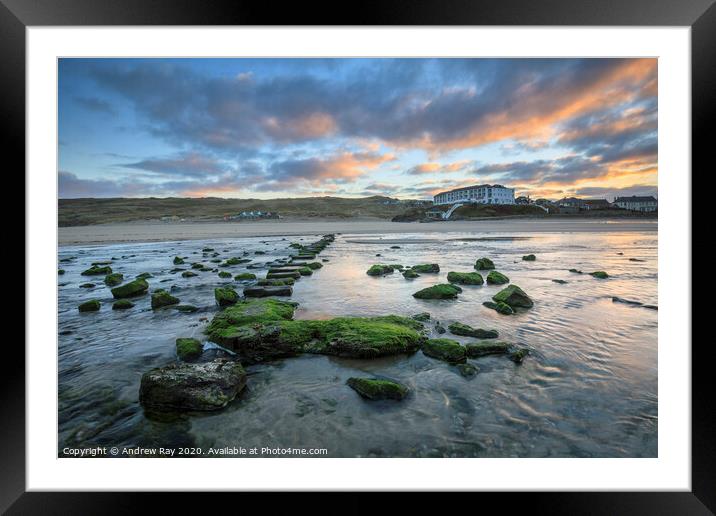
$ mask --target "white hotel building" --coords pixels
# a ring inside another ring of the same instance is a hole
[[[484,184],[460,188],[440,193],[434,196],[434,204],[437,205],[458,203],[499,204],[503,205],[508,204],[515,204],[514,195],[514,189],[495,184],[495,185]]]

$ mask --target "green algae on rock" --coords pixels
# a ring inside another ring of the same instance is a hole
[[[100,300],[90,300],[80,304],[78,307],[79,312],[87,312],[96,311],[100,310]]]
[[[234,276],[234,280],[237,281],[255,280],[257,278],[255,274],[246,272],[247,273],[241,273]]]
[[[112,268],[108,266],[101,266],[93,264],[92,266],[81,273],[81,275],[107,275],[112,273]]]
[[[525,348],[522,348],[514,352],[509,355],[510,360],[518,364],[522,363],[524,359],[529,353],[529,349]]]
[[[243,290],[244,297],[258,297],[281,296],[291,296],[293,292],[292,286],[286,285],[284,286],[258,286],[248,287]]]
[[[257,285],[262,286],[284,286],[288,285],[289,286],[294,285],[295,281],[293,278],[285,278],[283,279],[260,279],[257,281]]]
[[[510,352],[511,346],[508,342],[478,342],[476,343],[470,343],[466,344],[466,353],[468,357],[474,358],[494,354],[505,354]]]
[[[203,350],[203,345],[198,339],[192,338],[176,338],[176,352],[179,359],[185,361],[194,360],[200,356]]]
[[[215,299],[219,306],[227,306],[232,305],[239,300],[239,296],[237,292],[230,288],[215,288],[214,292],[215,296]]]
[[[324,266],[319,262],[309,262],[311,263],[307,263],[306,266],[314,270],[322,268]]]
[[[514,314],[514,310],[510,306],[503,302],[494,303],[494,302],[487,301],[482,303],[485,307],[495,310],[499,313],[506,315],[510,315]]]
[[[495,270],[491,270],[487,277],[487,283],[494,285],[504,284],[509,283],[510,279],[505,275]]]
[[[183,313],[192,313],[197,311],[198,307],[191,305],[185,304],[187,305],[175,305],[174,308],[176,310]]]
[[[382,400],[386,399],[401,400],[409,393],[408,388],[404,385],[391,380],[372,378],[362,378],[352,377],[347,380],[347,385],[357,392],[361,397],[373,400]]]
[[[114,310],[120,310],[129,309],[135,306],[132,302],[127,299],[119,299],[113,303],[112,308]]]
[[[412,279],[416,278],[420,276],[418,273],[411,269],[406,269],[402,274],[405,279]]]
[[[138,296],[145,294],[149,286],[148,282],[144,279],[136,279],[123,285],[112,288],[111,292],[114,298],[118,299]]]
[[[462,290],[461,288],[451,284],[437,284],[414,293],[413,297],[420,299],[455,299]]]
[[[482,339],[487,339],[498,338],[498,331],[493,329],[487,330],[478,328],[474,328],[468,325],[458,322],[454,322],[448,326],[449,331],[455,335],[466,336]]]
[[[422,323],[401,316],[361,317],[342,317],[326,320],[292,320],[295,304],[273,299],[244,300],[216,315],[207,327],[206,333],[212,341],[234,350],[243,358],[254,362],[304,353],[314,353],[348,357],[365,358],[413,352],[418,349],[420,343],[424,338],[419,332],[422,328]]]
[[[146,409],[160,411],[210,411],[222,409],[240,393],[246,385],[246,374],[240,363],[221,359],[206,363],[176,363],[163,367],[153,369],[143,374],[141,379],[139,397],[140,402]]]
[[[560,284],[567,284],[568,282],[566,280],[558,279],[552,279],[552,282]]]
[[[158,289],[152,293],[151,298],[151,308],[156,309],[172,305],[179,304],[180,300],[170,294],[166,290]]]
[[[502,302],[508,305],[513,309],[517,307],[526,308],[531,308],[534,304],[530,297],[518,286],[514,284],[512,284],[502,290],[493,296],[492,299],[497,303]]]
[[[186,271],[182,272],[181,276],[185,278],[195,277],[199,275],[198,274],[192,271]]]
[[[432,339],[423,342],[421,349],[425,355],[451,363],[457,363],[464,362],[466,358],[466,352],[465,347],[452,339],[442,338]]]
[[[147,279],[152,277],[154,276],[150,273],[148,272],[144,272],[134,277],[137,279]]]
[[[122,282],[124,277],[122,273],[113,273],[107,275],[104,279],[104,283],[108,286],[113,287],[118,285]]]
[[[217,275],[221,278],[231,278],[232,276],[233,275],[229,272],[225,271],[220,271]]]
[[[522,256],[522,260],[525,261],[534,261],[536,260],[536,256],[533,254],[528,254],[530,255],[526,255]]]
[[[379,264],[375,264],[370,267],[366,272],[367,275],[375,276],[379,276],[388,274],[392,274],[395,270],[389,265]]]
[[[468,285],[482,285],[484,282],[482,275],[476,272],[469,272],[465,273],[459,272],[449,272],[447,276],[448,282],[453,283]]]
[[[484,257],[477,260],[474,266],[475,270],[487,270],[494,269],[495,267],[494,263],[488,258]]]
[[[582,274],[582,271],[574,268],[570,269],[569,268],[569,272],[578,274]]]
[[[462,363],[457,365],[456,367],[461,376],[468,378],[471,378],[475,376],[479,373],[479,368],[473,364],[467,363]]]
[[[185,262],[181,257],[177,256],[175,258],[174,256],[173,263],[175,265],[180,265],[185,263]]]
[[[439,264],[433,263],[431,264],[421,264],[415,265],[410,268],[417,273],[439,273],[440,269]]]
[[[63,275],[65,274],[65,270],[63,269],[58,269],[57,274],[59,275]]]
[[[80,285],[80,288],[91,288],[95,287],[95,284],[93,283],[84,283]]]
[[[422,312],[417,314],[412,315],[412,319],[416,320],[417,321],[424,322],[430,320],[431,316],[430,313],[426,312]]]
[[[595,272],[591,272],[590,275],[596,278],[601,279],[606,279],[609,277],[607,273],[604,271],[593,271]]]

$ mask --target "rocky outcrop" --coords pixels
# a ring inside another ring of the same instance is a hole
[[[439,284],[421,290],[413,294],[413,297],[420,299],[455,299],[462,290],[461,288],[451,284]]]
[[[186,411],[211,411],[223,408],[234,399],[244,389],[246,382],[246,374],[240,363],[222,359],[218,359],[207,363],[178,363],[150,370],[141,377],[139,397],[140,402],[146,409],[165,412]]]
[[[531,308],[534,304],[532,300],[519,286],[512,284],[495,294],[492,299],[497,303],[501,302],[507,304],[513,309],[518,307],[523,308]]]

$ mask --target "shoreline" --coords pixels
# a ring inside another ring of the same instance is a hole
[[[423,223],[415,222],[393,222],[381,219],[362,219],[342,220],[310,219],[286,221],[218,222],[152,222],[116,223],[86,226],[58,227],[58,246],[141,243],[229,238],[293,236],[334,233],[357,234],[438,233],[463,232],[484,233],[511,233],[630,232],[658,231],[658,219],[584,219],[504,218]]]

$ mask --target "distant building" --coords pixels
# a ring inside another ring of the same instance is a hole
[[[608,209],[613,206],[605,199],[582,199],[574,197],[569,197],[558,200],[556,203],[559,207],[566,208],[576,208],[586,210],[593,210]]]
[[[612,204],[605,199],[584,199],[584,208],[588,210],[600,210],[612,208]]]
[[[632,196],[630,197],[619,197],[615,199],[614,204],[621,208],[629,210],[647,212],[658,211],[658,200],[652,196]]]
[[[529,197],[530,196],[520,196],[515,199],[515,204],[522,205],[527,205],[532,204],[532,202]]]
[[[277,213],[269,212],[265,212],[258,210],[254,211],[243,211],[239,213],[235,214],[225,214],[223,218],[225,221],[238,220],[243,220],[250,219],[248,220],[263,219],[274,219],[281,218]]]
[[[459,203],[457,202],[484,204],[515,204],[514,193],[514,189],[505,187],[501,185],[492,185],[484,184],[460,188],[440,193],[434,196],[434,205],[449,204]]]

